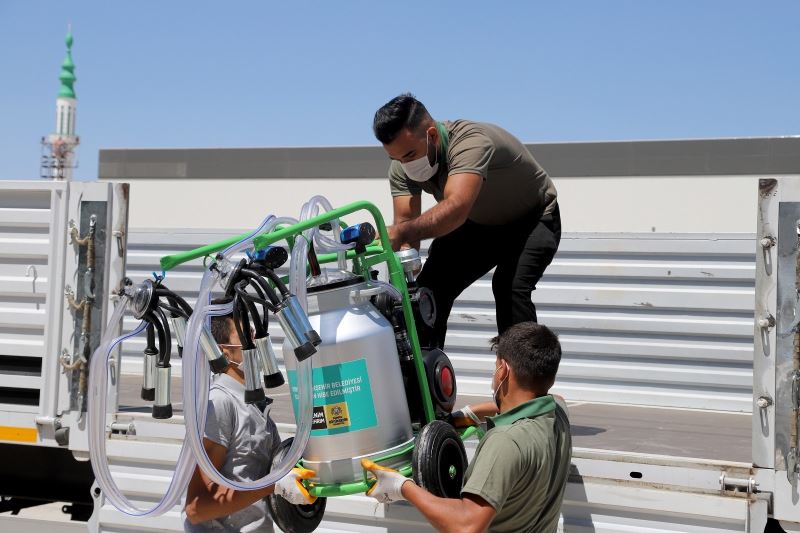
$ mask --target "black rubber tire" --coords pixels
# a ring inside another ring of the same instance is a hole
[[[459,498],[467,466],[467,459],[465,449],[462,441],[456,430],[449,424],[443,421],[437,420],[425,425],[417,435],[412,456],[412,473],[415,483],[438,497]]]
[[[285,533],[310,533],[318,527],[323,517],[326,505],[326,498],[318,498],[313,504],[305,505],[293,505],[280,496],[274,494],[267,496],[267,507],[274,522]],[[273,466],[280,462],[294,439],[290,437],[282,442],[272,461]]]

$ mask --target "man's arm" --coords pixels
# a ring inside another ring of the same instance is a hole
[[[433,207],[416,217],[389,227],[389,235],[393,249],[398,251],[403,243],[418,243],[423,239],[439,237],[447,234],[461,226],[467,219],[480,191],[483,179],[479,174],[469,173],[460,173],[448,176],[442,200]]]
[[[417,508],[438,531],[462,533],[483,532],[487,529],[496,514],[495,509],[479,496],[465,493],[462,499],[437,497],[416,485],[412,480],[402,485],[402,495]]]
[[[475,404],[469,406],[476,415],[483,421],[485,421],[486,417],[498,415],[498,409],[496,404],[492,401],[488,401]]]
[[[396,225],[413,220],[420,216],[421,212],[421,195],[407,195],[393,196],[393,205],[394,217],[393,224]],[[400,243],[398,249],[406,247],[410,247],[419,250],[420,240],[413,242]]]
[[[498,409],[494,401],[487,401],[474,404],[468,406],[481,421],[485,421],[486,417],[494,416],[498,414]],[[559,404],[566,413],[568,413],[568,405],[563,396],[551,393],[557,404]]]
[[[245,508],[268,495],[273,493],[274,486],[252,491],[235,491],[218,485],[205,475],[198,466],[195,471],[187,489],[186,504],[185,510],[188,519],[192,524],[196,524],[229,515]],[[213,465],[219,470],[224,463],[227,455],[227,448],[204,437],[204,446]]]

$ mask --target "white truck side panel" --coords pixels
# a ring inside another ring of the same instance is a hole
[[[540,321],[559,331],[564,352],[556,390],[572,401],[593,401],[749,412],[752,407],[752,376],[754,240],[753,235],[708,234],[576,234],[565,234],[558,254],[533,295]],[[450,317],[446,350],[455,366],[460,393],[488,394],[493,364],[488,341],[496,332],[491,275],[487,275],[463,293],[456,303]],[[159,257],[241,233],[245,230],[207,232],[165,227],[157,231],[134,231],[129,238],[128,275],[138,282],[159,270]],[[167,273],[168,285],[192,302],[202,277],[199,260]],[[123,346],[123,373],[141,373],[144,338],[137,338]],[[274,320],[271,331],[278,347],[283,335]],[[139,323],[131,318],[124,323],[128,331]],[[180,361],[175,360],[173,372],[178,373]]]
[[[710,533],[762,531],[767,517],[766,501],[746,496],[719,492],[719,481],[722,471],[731,476],[746,476],[750,470],[747,464],[708,461],[698,462],[673,458],[575,449],[574,472],[567,487],[562,512],[563,532],[691,532]],[[160,434],[174,437],[156,441],[140,438],[155,429],[147,414],[126,416],[137,426],[137,440],[113,439],[109,444],[109,457],[116,480],[125,494],[143,504],[152,503],[167,489],[172,473],[172,466],[178,457],[181,426],[178,418],[160,426],[168,426]],[[406,503],[382,505],[363,495],[328,499],[325,517],[317,532],[412,533],[433,530],[415,509]],[[182,521],[179,507],[160,517],[143,519],[126,516],[108,504],[97,508],[98,531],[112,533],[127,531],[182,531]],[[469,458],[474,455],[476,440],[470,440],[466,443]],[[643,475],[639,481],[632,480],[630,474],[634,468]],[[281,426],[282,437],[291,434],[290,426]]]

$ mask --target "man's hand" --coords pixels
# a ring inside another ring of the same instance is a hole
[[[292,469],[289,473],[276,483],[275,488],[275,493],[285,499],[290,503],[296,505],[305,505],[314,503],[318,499],[314,496],[311,496],[301,481],[315,476],[315,471],[297,467]]]
[[[461,409],[453,412],[448,416],[448,420],[454,427],[459,428],[474,426],[478,426],[482,423],[480,419],[471,408],[468,404]]]
[[[387,228],[390,238],[392,249],[396,251],[406,246],[413,248],[419,249],[419,241],[405,242],[396,243],[397,226],[415,219],[421,215],[421,195],[407,195],[405,196],[397,196],[393,197],[393,215],[394,213],[393,226]]]
[[[402,229],[403,223],[392,225],[387,227],[387,231],[390,241],[391,248],[393,251],[397,251],[407,242],[403,233]]]
[[[372,473],[376,478],[376,482],[365,494],[374,498],[381,503],[387,503],[395,501],[404,500],[401,490],[404,483],[411,480],[407,478],[395,470],[381,466],[368,459],[362,459],[361,464],[364,469]]]

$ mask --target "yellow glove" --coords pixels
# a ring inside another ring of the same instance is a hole
[[[374,475],[376,479],[375,483],[371,488],[367,490],[366,495],[374,498],[381,503],[387,503],[395,501],[405,500],[402,494],[401,490],[404,483],[410,480],[397,471],[393,469],[381,466],[368,459],[362,459],[361,462],[362,467]]]
[[[303,484],[302,480],[310,479],[316,475],[315,471],[303,468],[297,467],[292,469],[289,473],[277,482],[275,486],[275,493],[285,499],[290,503],[296,505],[305,505],[314,503],[318,497],[311,496]]]

